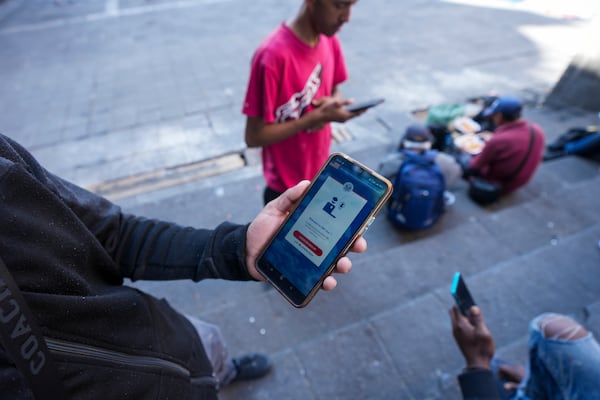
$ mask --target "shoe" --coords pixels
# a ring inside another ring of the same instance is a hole
[[[271,369],[271,362],[269,358],[262,354],[255,353],[253,354],[248,354],[232,360],[237,372],[236,376],[232,382],[244,380],[252,380],[260,378],[268,374]]]
[[[443,195],[444,197],[444,202],[447,207],[451,206],[455,203],[456,199],[454,194],[452,192],[448,191],[444,191]]]

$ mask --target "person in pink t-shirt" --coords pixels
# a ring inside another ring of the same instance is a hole
[[[262,160],[266,186],[264,197],[265,204],[302,180],[312,180],[329,155],[331,142],[331,131],[330,122],[344,122],[362,113],[346,111],[344,107],[353,101],[343,99],[338,87],[348,76],[340,43],[336,35],[342,25],[349,21],[352,6],[359,0],[303,0],[300,10],[291,21],[283,23],[262,42],[253,56],[248,86],[242,110],[247,117],[245,136],[246,144],[250,147],[262,147]]]

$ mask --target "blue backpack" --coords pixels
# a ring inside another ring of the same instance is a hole
[[[394,191],[388,203],[387,218],[394,226],[407,229],[422,229],[430,227],[436,223],[445,210],[444,194],[445,188],[445,180],[440,168],[435,161],[436,151],[429,151],[422,155],[407,151],[402,151],[405,158],[393,182]]]

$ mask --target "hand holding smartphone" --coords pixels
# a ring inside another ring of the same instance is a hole
[[[383,98],[378,98],[376,99],[372,99],[367,101],[357,102],[351,104],[345,107],[346,110],[350,112],[356,112],[366,110],[372,107],[374,107],[384,102],[386,100]]]
[[[289,215],[258,257],[256,269],[271,284],[295,307],[305,307],[319,290],[326,277],[331,274],[339,259],[344,256],[358,237],[364,233],[392,192],[392,185],[388,180],[360,163],[341,153],[334,153],[329,158]]]
[[[460,272],[456,272],[454,276],[453,282],[451,288],[451,293],[454,298],[457,305],[459,309],[463,315],[468,317],[468,312],[470,308],[476,304],[473,299],[469,290]]]

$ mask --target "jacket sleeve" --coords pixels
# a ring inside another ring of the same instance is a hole
[[[457,377],[460,385],[464,400],[502,400],[498,392],[491,370],[487,370],[481,369],[482,370],[465,371]]]
[[[134,280],[144,279],[155,280],[190,279],[196,281],[212,278],[232,280],[251,280],[244,261],[245,249],[245,240],[247,227],[229,223],[223,223],[213,230],[189,228],[166,222],[130,216],[123,216],[114,252],[115,256],[124,276]]]
[[[224,223],[214,229],[198,229],[182,226],[174,223],[123,213],[119,207],[101,197],[63,181],[63,193],[71,204],[71,207],[99,241],[118,267],[122,276],[134,280],[166,280],[189,279],[196,281],[209,278],[236,280],[252,280],[245,266],[245,248],[246,226]]]
[[[57,196],[60,200],[76,217],[72,219],[72,226],[63,228],[72,232],[89,232],[97,241],[93,244],[82,238],[82,245],[98,247],[115,262],[110,264],[94,266],[98,269],[118,269],[121,276],[133,280],[146,279],[161,280],[190,279],[197,281],[208,278],[214,278],[234,280],[252,280],[245,266],[245,241],[247,226],[224,223],[213,230],[184,227],[173,223],[124,214],[118,206],[104,198],[50,173],[41,166],[30,153],[17,143],[5,137],[1,137],[0,145],[8,144],[3,151],[13,161],[24,165],[32,176]]]

